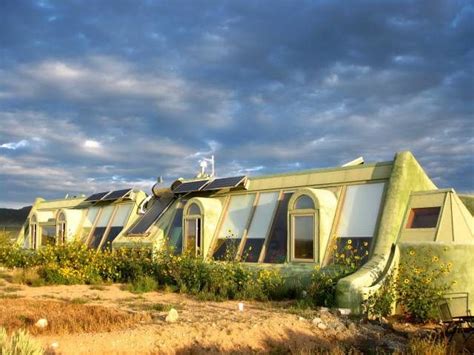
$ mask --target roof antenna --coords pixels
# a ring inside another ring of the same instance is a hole
[[[199,164],[201,169],[197,177],[200,178],[210,177],[211,178],[215,176],[215,162],[214,155],[211,155],[211,158],[203,158],[203,159],[199,161]],[[206,170],[208,166],[208,163],[212,164],[211,165],[211,172],[210,174],[206,173]]]

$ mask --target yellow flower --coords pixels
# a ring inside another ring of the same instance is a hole
[[[453,264],[450,262],[448,262],[447,265],[448,268],[451,268]]]
[[[409,284],[410,280],[409,282],[409,279],[404,279],[404,283],[407,284]]]
[[[409,251],[409,255],[413,256],[417,254],[416,253],[413,249]]]
[[[351,245],[352,244],[352,240],[350,238],[347,242],[348,245]]]
[[[431,278],[427,278],[426,280],[425,278],[425,283],[429,284],[430,282],[431,284],[432,279]]]
[[[436,256],[433,256],[432,258],[432,262],[438,262],[439,260],[440,259]]]

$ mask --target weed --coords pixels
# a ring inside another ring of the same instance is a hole
[[[89,302],[89,300],[85,298],[77,297],[79,298],[74,298],[70,300],[70,303],[75,304],[85,304]]]
[[[22,290],[22,288],[17,286],[6,286],[8,287],[4,287],[2,291],[6,293],[11,293],[16,292]]]
[[[20,330],[11,335],[11,337],[8,337],[6,330],[3,326],[0,330],[0,354],[18,354],[39,355],[44,354],[44,350],[28,333],[23,330]]]
[[[148,276],[140,276],[135,280],[131,283],[126,286],[127,290],[133,293],[139,293],[137,294],[151,292],[157,290],[158,286],[158,283],[152,277]]]

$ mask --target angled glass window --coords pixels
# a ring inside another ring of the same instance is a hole
[[[303,195],[296,199],[294,208],[297,209],[314,209],[314,203],[310,196],[304,195]]]
[[[282,199],[279,203],[278,206],[269,237],[268,244],[265,255],[264,262],[269,263],[282,263],[286,260],[287,254],[287,220],[288,204],[293,192],[285,192]]]
[[[98,218],[97,222],[89,242],[89,246],[96,249],[99,248],[101,242],[108,225],[111,216],[115,207],[115,206],[111,205],[109,206],[103,207],[101,213]]]
[[[96,207],[92,207],[87,210],[85,219],[84,220],[81,234],[82,236],[81,241],[86,242],[89,235],[91,231],[93,225],[99,212],[100,208]]]
[[[220,231],[214,254],[214,258],[218,259],[222,259],[227,256],[230,257],[235,257],[238,248],[245,229],[247,226],[255,197],[255,194],[247,194],[243,195],[238,195],[232,196],[230,201],[224,221]]]
[[[374,237],[375,229],[379,213],[385,183],[370,183],[372,184],[352,185],[347,187],[345,199],[338,230],[338,236],[342,238]]]
[[[183,235],[182,231],[183,213],[183,208],[187,201],[183,199],[183,201],[177,203],[176,211],[168,233],[169,245],[172,250],[173,250],[174,254],[180,254],[182,251],[182,247]]]
[[[111,248],[111,244],[120,233],[123,229],[123,228],[127,221],[133,206],[132,204],[123,204],[119,205],[111,223],[111,227],[104,242],[102,243],[101,247],[102,249]]]
[[[270,192],[266,193],[261,193],[259,197],[256,209],[253,217],[251,223],[242,254],[242,260],[249,262],[257,262],[259,258],[266,236],[268,235],[271,223],[278,201],[279,192]]]

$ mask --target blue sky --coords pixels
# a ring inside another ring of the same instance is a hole
[[[252,175],[312,168],[336,166],[361,155],[368,161],[391,160],[396,151],[411,150],[439,187],[453,187],[459,191],[474,191],[474,135],[473,126],[474,100],[474,6],[472,1],[185,1],[39,1],[1,0],[0,10],[0,207],[18,207],[31,203],[36,196],[51,198],[63,197],[67,193],[87,193],[131,186],[148,190],[160,174],[168,183],[181,176],[190,177],[197,171],[199,158],[215,154],[218,175],[248,174]]]

